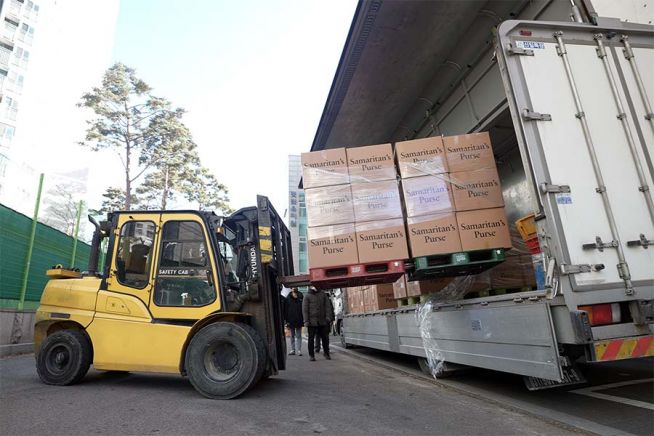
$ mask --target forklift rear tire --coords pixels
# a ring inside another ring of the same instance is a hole
[[[230,399],[241,395],[260,380],[266,366],[266,351],[265,344],[256,330],[246,324],[230,322],[218,322],[202,328],[191,340],[185,358],[185,367],[190,381],[197,391],[208,398],[217,399]]]
[[[60,330],[48,336],[43,342],[36,357],[37,372],[41,380],[46,384],[63,386],[77,383],[86,375],[92,360],[92,346],[87,336],[80,331],[72,330]]]

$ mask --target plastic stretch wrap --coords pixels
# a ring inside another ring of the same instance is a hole
[[[359,262],[356,240],[355,225],[350,223],[317,227],[309,227],[307,233],[309,268],[317,268],[355,264]]]
[[[354,211],[352,197],[352,193],[350,185],[338,185],[334,186],[306,189],[305,192],[305,197],[307,213],[307,219],[309,227],[315,227],[354,222]]]
[[[428,366],[433,377],[436,378],[442,374],[444,368],[445,362],[444,358],[435,339],[432,338],[431,331],[431,316],[433,309],[433,302],[430,300],[418,306],[415,313],[417,322],[421,336]]]
[[[504,207],[500,178],[494,164],[492,167],[482,168],[456,173],[445,173],[431,174],[402,179],[402,186],[407,214],[408,217],[412,217],[452,211],[463,211]]]
[[[393,149],[391,143],[359,147],[346,148],[348,169],[351,183],[365,183],[382,181],[387,180],[395,180],[397,175],[394,159]]]
[[[344,148],[330,149],[313,152],[302,153],[301,158],[303,182],[303,187],[306,189],[327,186],[346,184],[350,183],[346,153]]]
[[[403,217],[402,205],[399,191],[398,182],[394,180],[381,181],[364,183],[354,183],[351,185],[353,208],[356,222],[363,222],[399,218]]]
[[[365,222],[357,222],[355,226],[359,259],[361,263],[366,263],[393,260],[402,260],[409,257],[404,222],[402,218],[391,219]]]
[[[400,142],[396,143],[395,150],[396,157],[400,174],[403,179],[420,176],[440,174],[450,172],[447,163],[444,151],[443,139],[439,136]]]

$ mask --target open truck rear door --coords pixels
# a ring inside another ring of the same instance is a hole
[[[654,57],[654,26],[630,24],[612,21],[608,27],[568,23],[506,21],[498,29],[496,51],[526,173],[532,188],[540,238],[549,268],[547,281],[553,293],[562,292],[569,310],[576,311],[579,306],[618,302],[629,307],[624,316],[633,322],[613,328],[607,326],[592,329],[594,339],[651,333],[647,314],[654,296],[654,207],[652,200],[654,145],[654,116],[652,112]]]

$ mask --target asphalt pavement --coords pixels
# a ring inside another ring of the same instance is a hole
[[[197,394],[188,381],[180,376],[133,373],[107,373],[91,370],[81,384],[67,387],[48,386],[41,383],[36,374],[33,355],[16,356],[0,359],[0,432],[4,435],[47,434],[51,435],[68,434],[219,434],[223,435],[242,434],[294,434],[463,435],[467,434],[500,435],[579,434],[584,432],[562,423],[454,389],[361,358],[339,349],[333,349],[331,362],[319,356],[316,362],[310,362],[307,356],[288,356],[288,370],[258,385],[239,399],[226,401],[208,400]]]
[[[360,347],[354,347],[346,351],[349,355],[417,378],[431,381],[435,386],[444,387],[511,407],[517,410],[561,422],[592,433],[618,435],[623,434],[654,435],[654,358],[628,360],[582,365],[581,369],[589,383],[583,385],[562,387],[532,392],[527,390],[521,376],[476,368],[472,368],[458,375],[444,379],[435,380],[431,377],[422,373],[413,357]]]

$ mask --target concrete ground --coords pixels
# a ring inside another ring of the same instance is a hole
[[[429,380],[437,386],[448,388],[480,398],[484,398],[535,415],[559,421],[583,430],[595,433],[616,435],[623,434],[648,435],[654,434],[654,358],[628,360],[585,365],[580,368],[588,381],[586,385],[568,386],[531,392],[526,389],[521,376],[476,368],[471,369],[458,375],[437,381],[421,372],[414,357],[360,347],[344,350],[351,356],[424,380]]]
[[[0,428],[3,435],[42,434],[274,434],[363,434],[406,435],[439,434],[455,435],[472,434],[495,435],[579,434],[580,431],[551,419],[521,412],[514,408],[463,393],[360,358],[335,348],[330,362],[320,356],[316,362],[309,362],[308,356],[288,356],[288,370],[264,382],[237,400],[225,401],[207,400],[197,393],[183,377],[153,374],[126,374],[104,373],[91,370],[81,384],[67,387],[55,387],[42,384],[36,375],[33,355],[15,356],[0,360]]]

